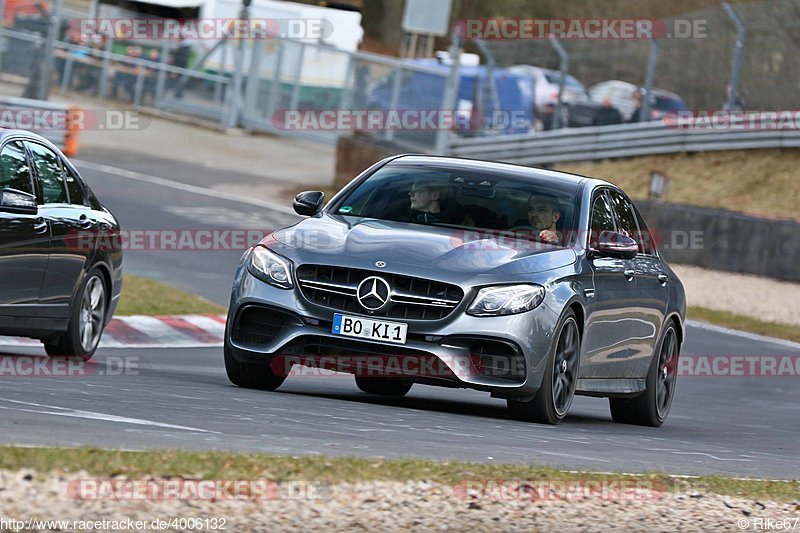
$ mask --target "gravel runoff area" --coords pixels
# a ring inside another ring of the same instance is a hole
[[[688,305],[705,307],[711,309],[730,312],[755,318],[762,320],[800,326],[800,283],[781,281],[765,277],[704,269],[699,267],[684,265],[671,265],[685,287]]]
[[[362,531],[450,530],[495,531],[605,531],[610,526],[626,531],[656,531],[761,530],[758,520],[780,521],[800,531],[800,505],[796,502],[754,501],[694,491],[676,493],[620,490],[610,485],[591,494],[586,491],[544,489],[516,482],[523,490],[496,490],[499,485],[446,485],[424,481],[404,482],[371,482],[298,488],[298,482],[286,482],[273,491],[259,492],[273,497],[249,501],[190,499],[120,501],[78,498],[76,494],[103,494],[102,485],[86,484],[112,481],[94,478],[83,472],[40,475],[33,471],[0,471],[0,531],[18,530],[20,525],[9,520],[121,521],[117,524],[94,524],[94,530],[128,530],[129,521],[176,520],[172,530],[213,530],[212,525],[224,525],[227,531],[280,531],[317,528],[332,528]],[[84,524],[49,525],[54,530],[80,531]],[[47,531],[49,526],[27,522],[24,527],[35,526],[30,530]],[[210,519],[200,527],[190,519]],[[118,483],[131,482],[120,478],[113,478]],[[148,483],[159,483],[165,480],[149,479]],[[551,496],[535,498],[533,494],[547,494]]]

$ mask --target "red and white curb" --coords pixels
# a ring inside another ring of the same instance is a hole
[[[105,329],[99,345],[100,348],[128,348],[217,347],[222,346],[226,319],[225,315],[188,315],[166,316],[147,316],[136,315],[113,318]],[[0,337],[0,346],[40,346],[41,342],[34,339],[15,337]]]

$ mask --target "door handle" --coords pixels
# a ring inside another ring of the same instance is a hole
[[[669,279],[667,275],[663,274],[659,274],[658,277],[658,279],[661,285],[664,286],[668,283]]]
[[[633,280],[635,276],[635,270],[631,269],[626,269],[624,272],[624,276],[626,277],[627,281],[633,281]]]
[[[48,229],[48,225],[46,220],[42,218],[37,218],[33,226],[34,233],[41,234],[46,233]]]
[[[81,215],[79,218],[79,222],[78,224],[80,228],[85,229],[92,229],[94,226],[95,222],[91,219],[90,219],[85,215]]]

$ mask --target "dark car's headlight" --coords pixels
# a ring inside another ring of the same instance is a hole
[[[495,316],[516,314],[531,310],[540,305],[544,298],[545,289],[539,285],[527,284],[487,287],[480,290],[468,309],[467,314],[478,316]]]
[[[292,288],[291,263],[285,259],[262,246],[255,246],[251,253],[249,263],[249,270],[253,275],[266,282],[275,286],[286,289]]]

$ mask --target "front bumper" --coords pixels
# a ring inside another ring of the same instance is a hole
[[[241,361],[272,364],[274,371],[277,357],[281,360],[277,365],[306,364],[360,374],[368,367],[370,377],[384,363],[395,376],[417,382],[438,385],[470,388],[489,392],[498,397],[526,397],[535,394],[541,383],[551,338],[559,316],[544,304],[531,312],[501,317],[474,317],[464,313],[474,294],[468,292],[460,304],[446,317],[440,320],[399,320],[408,324],[407,343],[401,345],[334,335],[331,331],[333,316],[338,311],[307,302],[298,288],[280,289],[258,279],[241,265],[234,282],[226,329],[226,347],[234,358]],[[278,323],[277,327],[251,328],[249,313],[263,317],[262,321]],[[247,323],[244,329],[242,317],[247,315]]]

